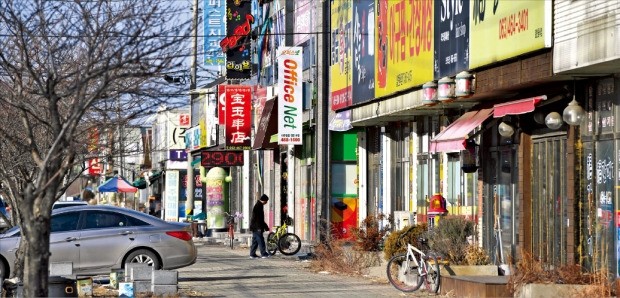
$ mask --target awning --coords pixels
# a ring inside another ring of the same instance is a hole
[[[469,134],[473,129],[482,124],[485,120],[489,118],[493,112],[492,108],[487,109],[482,109],[468,112],[464,114],[436,136],[436,137],[431,140],[430,147],[430,152],[448,152],[465,150],[465,142],[467,139]]]
[[[278,108],[276,103],[277,97],[266,101],[262,113],[256,132],[252,149],[272,149],[277,148],[278,144],[277,143],[271,143],[271,136],[278,133],[278,127],[277,118]]]
[[[528,113],[534,111],[535,107],[539,102],[547,99],[548,98],[544,95],[538,96],[519,100],[498,104],[494,105],[494,113],[493,111],[494,118],[500,118],[507,115],[518,115]]]

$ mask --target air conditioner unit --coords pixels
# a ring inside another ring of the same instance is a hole
[[[416,223],[416,212],[404,211],[394,211],[394,223],[396,230],[401,230],[406,227],[411,225],[415,225]]]

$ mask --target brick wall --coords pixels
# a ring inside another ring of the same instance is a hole
[[[543,52],[526,58],[520,58],[517,60],[503,65],[490,68],[484,70],[476,71],[476,93],[481,93],[493,91],[498,89],[515,87],[519,85],[537,81],[550,78],[553,74],[553,63],[552,53],[549,49]]]

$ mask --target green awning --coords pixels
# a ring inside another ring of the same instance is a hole
[[[152,171],[150,177],[149,175],[149,180],[151,184],[155,182],[160,179],[163,173],[163,171]]]
[[[140,189],[145,189],[147,186],[146,180],[142,177],[132,182],[132,186],[137,188]]]

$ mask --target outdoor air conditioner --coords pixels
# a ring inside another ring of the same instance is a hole
[[[400,230],[408,226],[417,224],[416,223],[416,214],[415,212],[405,211],[394,211],[394,223],[396,230]]]

